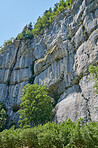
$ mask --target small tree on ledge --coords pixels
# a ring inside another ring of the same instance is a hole
[[[94,82],[95,82],[95,86],[93,87],[95,87],[95,91],[97,95],[98,93],[98,66],[95,67],[95,66],[90,65],[89,68],[90,75],[91,75]]]

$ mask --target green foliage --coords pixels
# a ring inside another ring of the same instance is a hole
[[[58,4],[58,8],[57,11],[60,12],[65,9],[66,5],[67,4],[63,1],[65,0],[60,0]]]
[[[7,117],[4,105],[0,100],[0,132],[5,128],[6,124]]]
[[[28,30],[32,31],[33,27],[32,26],[32,22],[30,22],[28,26]]]
[[[52,105],[53,99],[49,96],[48,95],[48,89],[45,85],[41,87],[41,85],[33,84],[29,84],[24,87],[23,94],[21,98],[21,103],[20,105],[21,109],[19,110],[20,116],[20,118],[21,126],[30,125],[30,126],[34,125],[43,124],[50,120],[52,116],[52,107],[53,109]]]
[[[94,122],[86,123],[82,120],[84,119],[80,119],[76,122],[72,122],[69,118],[66,122],[65,120],[64,122],[57,125],[55,122],[51,123],[49,122],[43,125],[40,125],[33,128],[17,129],[15,131],[13,126],[10,130],[5,130],[0,133],[0,148],[6,147],[7,148],[15,148],[19,147],[38,148],[97,148],[98,146],[98,123]]]
[[[20,35],[19,33],[17,37],[16,40],[20,40],[23,39],[23,33],[20,33]]]
[[[31,22],[28,26],[26,25],[23,30],[22,33],[18,34],[17,38],[15,39],[19,40],[24,39],[29,39],[33,38],[32,29],[32,24]]]
[[[2,48],[4,47],[0,46],[0,50],[2,50]]]
[[[20,137],[19,132],[20,134],[20,129],[14,130],[14,126],[12,127],[8,130],[7,129],[0,133],[0,148],[4,148],[2,147],[7,148],[16,148],[20,146]]]
[[[71,3],[72,0],[66,0],[66,3],[67,7],[70,7]]]
[[[4,48],[12,43],[13,43],[14,39],[13,36],[12,38],[6,41],[5,40],[3,46],[0,46],[0,52],[4,51]]]
[[[23,30],[22,33],[18,34],[17,38],[16,39],[18,40],[29,39],[33,38],[32,29],[33,29],[31,21],[28,26],[26,25]]]
[[[33,39],[31,38],[35,37],[40,34],[42,35],[43,34],[43,30],[44,28],[48,28],[50,24],[55,18],[62,10],[70,8],[71,4],[71,0],[65,0],[67,1],[61,0],[58,2],[60,3],[56,3],[54,7],[53,12],[51,8],[50,9],[45,11],[42,17],[39,16],[36,23],[35,24],[33,29],[32,24],[31,22],[28,26],[26,25],[23,30],[22,33],[19,34],[16,39],[20,40],[21,39]]]
[[[8,40],[4,42],[3,47],[5,47],[11,44],[12,42],[12,40]]]
[[[40,17],[38,18],[36,23],[35,24],[33,29],[32,24],[32,22],[29,23],[29,25],[26,25],[21,33],[20,32],[16,38],[16,40],[32,39],[38,35],[42,35],[43,34],[43,30],[44,28],[48,28],[50,24],[61,11],[65,9],[69,9],[71,5],[71,0],[65,0],[67,1],[61,0],[60,0],[58,4],[57,2],[54,6],[53,12],[51,8],[50,9],[45,11],[42,17],[38,16]],[[4,47],[0,47],[0,50],[2,50],[2,48],[4,48],[9,45],[13,42],[13,39],[11,39],[9,40],[4,42],[3,46]]]
[[[95,67],[95,66],[90,65],[89,70],[90,73],[94,82],[95,82],[95,86],[93,87],[95,87],[95,91],[98,95],[98,66]]]
[[[21,141],[20,145],[24,146],[28,146],[30,148],[35,147],[33,148],[38,148],[38,142],[37,133],[37,129],[35,128],[26,128],[28,129],[23,129],[20,134],[20,141]]]
[[[98,145],[98,138],[97,140],[98,132],[98,123],[93,122],[87,123],[89,124],[85,123],[84,123],[83,119],[79,119],[76,124],[74,128],[71,132],[70,135],[70,146],[73,146],[77,148],[79,147],[81,148],[85,147],[86,148],[96,148]]]

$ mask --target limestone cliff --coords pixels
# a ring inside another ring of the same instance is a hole
[[[71,9],[62,11],[50,25],[49,28],[45,29],[43,35],[35,37],[37,38],[30,40],[13,41],[15,42],[8,46],[7,46],[1,54],[0,52],[0,99],[5,103],[9,117],[9,124],[13,122],[17,123],[19,116],[17,112],[19,108],[20,100],[20,95],[21,97],[23,87],[27,84],[29,79],[32,78],[34,81],[34,83],[42,84],[46,84],[49,88],[51,96],[55,99],[57,103],[54,109],[55,115],[54,120],[58,123],[63,121],[68,118],[70,118],[75,121],[78,118],[82,117],[87,121],[89,120],[98,121],[98,96],[94,92],[93,88],[94,84],[90,79],[89,75],[88,70],[89,65],[98,65],[98,0],[75,0],[72,5]],[[31,65],[33,70],[31,72]]]

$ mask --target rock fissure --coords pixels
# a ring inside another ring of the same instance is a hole
[[[10,85],[10,81],[12,73],[14,69],[15,65],[17,61],[17,55],[18,57],[19,48],[21,43],[20,41],[15,55],[15,58],[9,70],[9,73],[7,83],[8,81],[8,87]]]
[[[91,115],[90,111],[89,102],[90,98],[87,99],[82,92],[82,96],[85,101],[86,99],[86,113],[87,111],[86,116],[86,122],[91,121]],[[88,119],[88,120],[87,121],[87,119]]]

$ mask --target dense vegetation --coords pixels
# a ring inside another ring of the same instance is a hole
[[[0,148],[15,148],[28,146],[30,148],[97,148],[98,146],[98,123],[92,122],[88,123],[84,123],[83,119],[79,119],[76,123],[71,121],[70,119],[66,121],[65,121],[62,123],[57,125],[55,122],[51,123],[49,122],[46,124],[37,126],[33,128],[21,129],[16,129],[15,131],[13,126],[10,130],[4,130],[4,131],[0,133]]]
[[[7,117],[5,108],[4,104],[0,101],[0,132],[4,129],[6,125]]]
[[[4,48],[12,43],[13,43],[14,39],[15,38],[12,38],[10,39],[6,41],[5,40],[3,46],[0,46],[0,50],[1,52]]]
[[[21,102],[20,107],[21,107],[19,111],[20,115],[20,120],[22,128],[24,126],[29,126],[27,125],[31,126],[34,125],[34,126],[39,124],[43,124],[51,120],[52,116],[52,112],[53,106],[52,107],[53,100],[48,94],[48,89],[45,84],[44,86],[43,84],[42,88],[41,85],[33,84],[27,84],[24,88],[23,93],[21,98]]]
[[[90,73],[94,82],[95,82],[95,87],[94,85],[95,89],[96,94],[98,94],[98,66],[95,67],[95,66],[90,65],[89,70]]]

